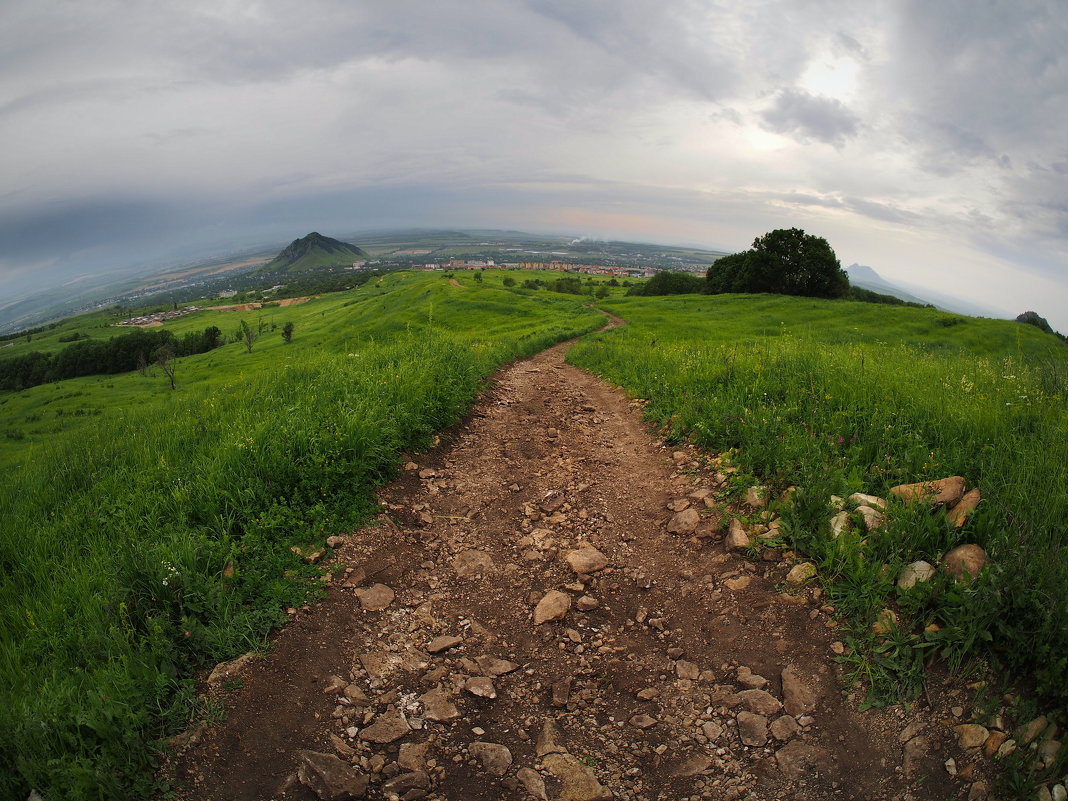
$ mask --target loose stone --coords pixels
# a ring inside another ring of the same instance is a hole
[[[565,616],[570,608],[571,602],[570,596],[557,590],[551,590],[538,603],[534,612],[534,624],[539,625],[548,622],[561,619]]]
[[[355,591],[363,609],[367,611],[382,611],[389,607],[395,598],[395,593],[390,587],[377,583],[366,589],[359,589]]]
[[[470,745],[469,750],[472,756],[480,761],[487,772],[497,776],[504,776],[512,762],[512,754],[506,746],[494,743],[476,741]]]

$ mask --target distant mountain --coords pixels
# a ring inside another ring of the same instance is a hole
[[[334,267],[349,267],[355,262],[366,258],[367,254],[359,247],[322,235],[317,232],[312,232],[304,237],[295,240],[278,254],[276,258],[257,271],[265,273],[287,273]]]
[[[872,268],[864,265],[854,264],[846,268],[851,284],[883,294],[887,294],[908,301],[933,306],[942,310],[964,315],[997,319],[1008,317],[1003,311],[926,287],[903,282],[899,284],[888,282]],[[923,298],[919,297],[911,292],[923,293]]]
[[[885,280],[871,267],[857,264],[853,264],[845,269],[851,284],[878,293],[892,296],[908,302],[926,304],[931,302],[920,298]]]

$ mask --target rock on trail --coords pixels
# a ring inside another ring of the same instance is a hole
[[[593,376],[565,363],[563,344],[501,370],[465,425],[445,433],[434,452],[410,456],[401,477],[380,492],[381,514],[377,524],[346,534],[327,563],[333,574],[327,599],[294,615],[265,658],[243,662],[240,681],[218,682],[210,690],[227,717],[170,760],[169,770],[184,801],[324,798],[590,801],[680,799],[941,799],[961,792],[963,779],[947,776],[935,729],[899,742],[908,721],[901,710],[858,711],[856,699],[842,693],[837,623],[808,567],[776,552],[766,560],[758,552],[768,526],[751,526],[752,508],[725,509],[720,468],[689,447],[669,449],[648,434],[637,403]],[[957,748],[958,733],[946,729],[946,749]]]

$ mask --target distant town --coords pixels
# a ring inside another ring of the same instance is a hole
[[[162,325],[165,321],[175,319],[202,310],[202,307],[192,305],[179,309],[163,311],[159,311],[144,315],[123,320],[114,325],[123,326],[145,327],[149,326]]]
[[[652,276],[658,271],[653,268],[597,265],[593,264],[578,264],[559,260],[532,262],[511,262],[497,263],[494,259],[478,260],[452,259],[446,262],[418,264],[411,265],[410,269],[423,271],[499,269],[541,271],[560,271],[639,278]],[[361,260],[353,263],[351,270],[376,269],[381,263],[377,260]]]

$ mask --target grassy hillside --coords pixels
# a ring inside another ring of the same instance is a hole
[[[240,342],[179,361],[175,392],[164,378],[129,374],[74,380],[0,397],[0,429],[18,428],[24,438],[3,441],[4,480],[0,493],[0,798],[24,798],[34,786],[51,798],[143,798],[151,796],[155,741],[210,712],[197,706],[190,680],[197,669],[248,650],[319,586],[316,567],[304,564],[289,547],[321,547],[326,536],[353,528],[374,510],[373,488],[394,473],[401,451],[425,447],[434,431],[457,421],[495,365],[600,325],[604,318],[572,300],[526,297],[491,287],[453,286],[439,275],[395,274],[372,286],[292,307],[266,310],[245,318],[263,333],[250,354]],[[278,331],[286,320],[296,324],[292,344],[284,343]],[[179,326],[204,327],[204,319],[181,318]]]
[[[874,701],[917,692],[925,659],[936,652],[955,666],[981,652],[1057,702],[1068,703],[1068,595],[1068,542],[1063,524],[1068,517],[1068,350],[1054,338],[1022,324],[959,317],[932,310],[770,296],[687,296],[667,298],[624,298],[603,305],[629,321],[628,327],[593,335],[570,351],[569,359],[650,400],[645,411],[677,440],[688,439],[719,453],[733,448],[737,491],[759,480],[780,492],[791,485],[800,488],[793,509],[785,509],[790,544],[820,563],[834,605],[852,621],[851,652],[857,677],[871,683]],[[829,533],[830,496],[861,492],[884,496],[892,485],[961,474],[984,498],[977,512],[959,532],[941,516],[916,507],[892,506],[885,529],[835,540]],[[959,587],[942,578],[899,593],[894,583],[903,566],[921,558],[934,564],[948,548],[970,541],[988,551],[994,566],[978,581]],[[900,628],[888,639],[875,638],[869,626],[888,605],[900,614]]]

